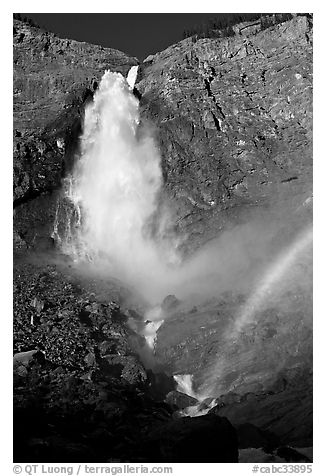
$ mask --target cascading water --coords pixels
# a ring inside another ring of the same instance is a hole
[[[216,405],[216,399],[208,397],[202,393],[199,393],[194,390],[193,375],[189,374],[180,374],[178,375],[174,375],[174,378],[177,383],[177,391],[185,394],[198,400],[197,404],[187,407],[180,412],[181,415],[194,417],[204,415],[208,413],[210,409]]]
[[[189,374],[180,374],[178,375],[174,375],[174,378],[177,383],[177,390],[190,396],[196,398],[198,397],[197,393],[194,391],[193,386],[193,375]]]
[[[266,226],[253,222],[226,232],[182,263],[177,250],[184,237],[176,237],[171,231],[169,215],[164,207],[158,205],[162,181],[161,160],[153,139],[140,124],[138,99],[132,93],[137,75],[137,67],[132,67],[126,81],[121,74],[107,71],[104,75],[91,103],[86,107],[83,132],[80,141],[80,155],[72,174],[65,179],[64,196],[58,205],[52,237],[60,243],[62,251],[78,261],[90,261],[96,269],[104,270],[107,277],[117,278],[137,289],[152,306],[145,314],[141,332],[146,341],[152,356],[157,332],[166,317],[157,303],[169,294],[175,294],[182,299],[194,294],[208,297],[230,290],[240,291],[247,290],[256,275],[255,260],[264,257],[268,241],[275,231]],[[270,265],[248,300],[227,328],[222,338],[227,342],[232,338],[235,342],[243,326],[251,320],[277,282],[286,274],[299,255],[311,243],[312,233],[310,228]],[[217,397],[216,381],[223,372],[223,359],[205,371],[205,384],[194,392],[191,376],[175,376],[180,390],[202,401],[210,396]],[[212,401],[208,406],[189,408],[188,415],[204,414]],[[62,212],[65,217],[62,224],[60,218]]]
[[[137,67],[132,67],[126,81],[121,74],[107,71],[104,75],[92,103],[86,108],[83,132],[80,141],[80,157],[71,176],[66,179],[65,197],[73,206],[73,213],[66,220],[66,229],[61,241],[63,251],[78,260],[88,259],[105,269],[108,274],[119,278],[132,285],[139,284],[141,278],[144,288],[149,287],[159,269],[168,267],[179,259],[175,251],[176,243],[169,239],[168,244],[164,238],[166,217],[156,221],[154,238],[153,226],[154,216],[158,216],[158,196],[162,183],[162,176],[159,153],[152,138],[140,126],[138,103],[132,92],[137,74]],[[55,224],[55,232],[58,236],[58,228]]]
[[[168,236],[169,218],[167,213],[160,213],[158,206],[158,197],[162,183],[160,156],[153,139],[140,125],[139,112],[139,103],[133,93],[138,67],[131,67],[126,80],[121,74],[106,71],[95,94],[92,102],[86,108],[82,135],[80,139],[80,153],[72,174],[65,179],[64,195],[58,203],[52,236],[59,244],[63,253],[73,257],[75,262],[91,262],[93,266],[105,271],[105,275],[120,279],[127,284],[134,286],[154,302],[157,300],[156,291],[162,292],[161,276],[169,273],[171,268],[179,259],[176,251],[177,240]],[[164,319],[158,318],[155,306],[146,313],[144,318],[146,322],[141,333],[145,338],[150,350],[154,348],[157,331]],[[59,220],[63,214],[63,226]]]

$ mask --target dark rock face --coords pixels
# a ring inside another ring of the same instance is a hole
[[[36,207],[44,216],[42,221],[44,229],[40,228],[39,220],[33,213],[29,214],[29,206],[20,211],[18,206],[43,194],[47,194],[60,187],[62,175],[71,168],[77,148],[85,106],[92,97],[105,70],[109,69],[126,75],[131,66],[136,65],[138,61],[117,50],[59,38],[52,34],[31,26],[18,20],[14,20],[14,201],[17,213],[15,219],[16,230],[21,238],[26,237],[26,241],[32,245],[36,232],[42,236],[49,236],[49,222],[53,223],[53,202],[56,197],[47,195],[37,202]],[[25,227],[26,213],[29,218],[29,227]]]
[[[163,157],[163,166],[167,192],[175,209],[179,227],[189,233],[197,245],[212,238],[224,226],[225,222],[238,221],[243,211],[259,206],[268,207],[272,202],[297,193],[304,196],[312,192],[312,33],[310,20],[305,17],[297,17],[292,20],[260,32],[250,31],[229,38],[213,39],[185,40],[145,60],[142,68],[141,81],[136,85],[142,95],[141,103],[143,115],[157,126],[158,141]]]
[[[245,423],[240,425],[236,428],[239,442],[239,449],[252,448],[260,448],[273,449],[278,446],[279,440],[275,435],[267,431],[264,431],[254,425],[250,423]]]
[[[292,311],[288,312],[272,309],[257,314],[257,320],[244,328],[236,340],[224,340],[223,336],[236,310],[236,304],[230,300],[224,304],[216,300],[205,307],[198,306],[197,312],[178,311],[165,322],[158,331],[155,351],[157,359],[172,373],[179,374],[189,373],[194,375],[195,390],[218,397],[216,411],[218,415],[226,416],[235,426],[249,423],[257,426],[262,430],[274,433],[282,444],[290,444],[296,446],[312,446],[312,383],[311,379],[312,359],[312,331],[310,319],[311,309],[307,296],[303,295],[291,303]]]
[[[162,152],[166,192],[175,211],[178,227],[189,232],[188,248],[211,239],[227,223],[239,221],[242,214],[259,206],[268,207],[274,201],[296,196],[299,201],[310,196],[312,189],[312,28],[310,18],[299,16],[292,20],[258,32],[245,29],[232,38],[185,40],[144,61],[137,89],[141,94],[142,117],[157,126],[158,144]],[[15,223],[17,235],[31,245],[36,235],[49,236],[53,218],[55,197],[50,196],[47,203],[37,202],[36,209],[45,209],[42,225],[33,211],[27,228],[23,217],[29,214],[29,206],[19,211],[18,205],[59,187],[62,175],[71,167],[77,147],[85,104],[90,99],[105,69],[126,73],[138,61],[118,51],[71,40],[61,40],[53,35],[15,20],[14,31],[14,198],[17,209]]]
[[[313,461],[308,457],[307,457],[296,450],[292,448],[288,447],[281,447],[277,449],[277,455],[282,458],[283,458],[287,461],[292,462],[303,462],[308,463]]]
[[[271,387],[269,391],[258,393],[250,393],[243,395],[239,402],[215,407],[211,410],[212,413],[227,417],[233,425],[240,429],[241,425],[249,423],[254,425],[262,431],[266,431],[275,435],[280,443],[284,445],[290,445],[296,447],[307,447],[312,446],[312,372],[308,369],[298,369],[292,377],[288,377],[285,388],[282,390]],[[241,443],[244,440],[240,438]]]
[[[289,299],[289,309],[276,307],[257,312],[254,321],[243,327],[241,333],[233,340],[223,334],[233,331],[230,325],[241,303],[241,296],[230,297],[225,301],[221,298],[215,298],[205,305],[200,305],[192,312],[186,307],[177,311],[165,321],[158,330],[155,351],[157,359],[173,374],[193,374],[196,385],[212,390],[211,396],[218,396],[234,391],[240,394],[265,390],[272,385],[282,387],[282,378],[284,369],[294,372],[298,369],[312,364],[312,301],[306,294],[293,293],[286,298]]]
[[[297,450],[290,448],[286,447],[286,451],[284,451],[284,448],[280,448],[281,451],[279,455],[279,449],[269,452],[261,448],[258,449],[254,448],[248,448],[239,450],[239,462],[242,463],[256,462],[257,463],[282,463],[286,462],[307,463],[312,463],[312,447]]]
[[[178,391],[172,391],[167,394],[165,401],[173,407],[175,407],[178,409],[184,409],[184,408],[198,404],[198,400],[197,399]]]
[[[150,433],[148,445],[153,461],[172,462],[199,462],[203,463],[212,462],[238,462],[238,444],[236,432],[227,419],[221,418],[212,418],[212,414],[194,418],[186,417],[166,424]]]

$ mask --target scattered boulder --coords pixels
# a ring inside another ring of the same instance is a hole
[[[29,367],[34,363],[39,363],[44,361],[46,359],[42,351],[36,350],[30,350],[32,351],[21,352],[14,354],[13,361],[13,369],[14,375],[21,377],[26,377],[28,373]]]
[[[27,366],[38,352],[38,350],[29,350],[31,351],[21,352],[14,354],[13,361],[14,365],[16,365],[18,364]]]

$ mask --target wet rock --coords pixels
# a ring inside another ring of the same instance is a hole
[[[211,408],[216,404],[216,399],[211,397],[207,397],[209,398],[206,398],[202,401],[200,402],[198,406],[198,410],[199,412],[207,410]]]
[[[184,409],[184,408],[198,404],[198,400],[197,399],[178,391],[174,390],[174,391],[168,393],[165,399],[166,402],[172,406],[176,407],[179,409]]]
[[[300,383],[289,385],[284,391],[275,393],[270,392],[262,393],[257,395],[251,394],[251,398],[247,399],[221,407],[215,407],[209,412],[227,417],[233,425],[237,426],[249,423],[256,426],[261,430],[266,431],[275,435],[283,445],[290,445],[294,447],[312,446],[312,378],[311,371],[307,369],[304,373],[300,368],[298,372],[301,377]]]

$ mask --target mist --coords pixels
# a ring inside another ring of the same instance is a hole
[[[228,229],[187,257],[182,257],[181,248],[187,237],[174,232],[172,214],[166,204],[162,202],[162,185],[161,158],[150,129],[140,124],[138,101],[132,92],[138,68],[133,66],[126,81],[121,74],[108,71],[104,74],[93,101],[86,107],[83,133],[80,140],[80,155],[72,175],[67,178],[66,196],[74,206],[74,226],[69,216],[68,232],[61,242],[63,250],[78,262],[86,263],[103,275],[121,280],[142,295],[151,306],[158,305],[167,294],[174,294],[180,299],[204,299],[229,291],[248,294],[264,271],[277,257],[282,248],[286,249],[300,232],[300,228],[289,221],[289,212],[284,206],[251,216],[241,224]]]

